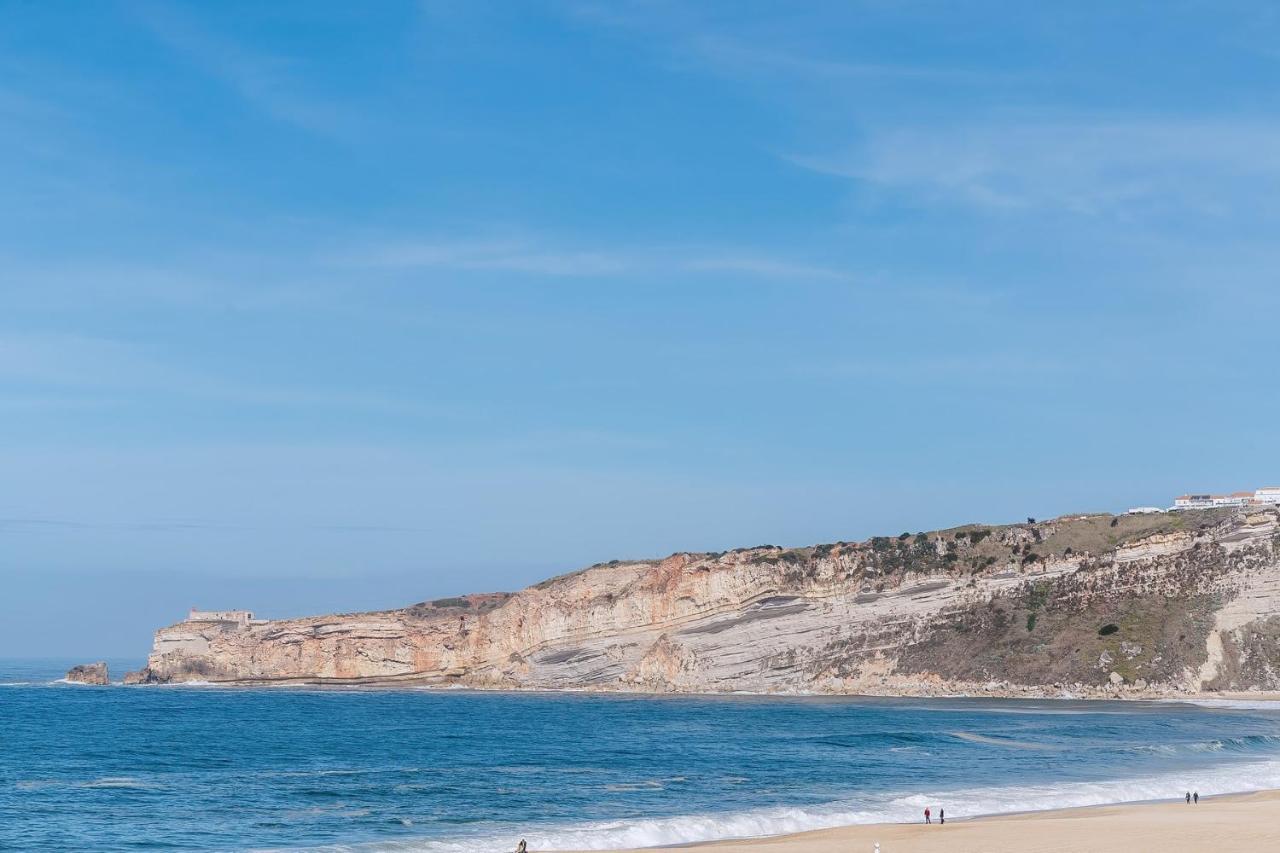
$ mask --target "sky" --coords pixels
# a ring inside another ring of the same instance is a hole
[[[787,546],[1170,501],[1176,493],[1280,485],[1277,448],[1280,285],[1280,10],[1266,2],[714,2],[43,3],[6,0],[0,27],[0,656],[145,656],[153,630],[200,608],[248,608],[267,618],[391,607],[472,591],[512,590],[592,562],[771,543]]]

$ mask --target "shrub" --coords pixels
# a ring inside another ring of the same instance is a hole
[[[1117,632],[1119,629],[1118,625],[1110,623],[1101,627],[1098,632],[1099,636],[1108,636]]]
[[[1033,630],[1037,621],[1037,614],[1033,612],[1028,614],[1026,625],[1027,631],[1029,632]]]

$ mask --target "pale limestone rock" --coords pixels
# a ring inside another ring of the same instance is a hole
[[[1068,683],[1076,695],[1109,695],[1124,680],[1113,670],[1113,650],[1140,667],[1149,690],[1193,690],[1212,679],[1269,684],[1264,660],[1246,677],[1226,670],[1230,663],[1255,659],[1221,651],[1239,627],[1280,614],[1280,565],[1274,533],[1275,511],[1248,514],[1210,513],[1123,520],[1135,532],[1115,546],[1109,517],[1070,519],[982,530],[977,539],[949,531],[793,550],[762,547],[717,554],[678,554],[661,561],[613,562],[547,581],[512,595],[467,596],[398,610],[249,623],[183,622],[158,631],[146,670],[126,678],[137,683],[197,680],[242,683],[413,683],[505,688],[916,694],[1048,695]],[[1073,615],[1110,602],[1163,599],[1181,602],[1224,601],[1201,647],[1189,657],[1148,640],[1098,638],[1099,617]],[[1063,615],[1055,624],[1077,625],[1078,636],[1044,659],[1053,663],[1080,651],[1079,666],[1042,675],[1010,668],[1022,659],[1002,653],[981,664],[984,647],[948,648],[1000,625],[1013,625],[1021,641],[1026,638],[1024,601],[1033,587],[1048,595],[1038,607]],[[1026,576],[1014,548],[1039,555]],[[1153,677],[1152,664],[1161,661],[1178,676]],[[1090,687],[1098,670],[1109,673],[1107,685]]]
[[[66,674],[66,681],[94,685],[106,685],[110,683],[107,664],[103,660],[99,662],[74,666]]]

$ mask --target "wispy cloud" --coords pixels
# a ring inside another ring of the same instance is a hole
[[[328,100],[303,91],[297,83],[293,60],[282,56],[253,50],[202,25],[194,16],[183,13],[170,5],[147,4],[136,7],[140,18],[156,37],[207,75],[229,87],[248,103],[272,119],[315,133],[333,137],[349,137],[354,129],[351,113]]]
[[[769,256],[745,254],[723,254],[692,258],[684,262],[684,267],[690,270],[745,274],[755,277],[800,280],[855,281],[855,276],[845,270],[793,261]]]
[[[395,240],[361,246],[333,256],[333,261],[341,265],[391,269],[430,269],[476,271],[488,270],[551,277],[612,277],[666,273],[700,273],[733,274],[746,278],[809,280],[852,280],[853,276],[846,270],[759,251],[748,251],[737,247],[715,248],[692,246],[648,246],[575,248],[532,237],[515,239]]]
[[[831,50],[820,42],[830,34],[818,29],[810,29],[802,35],[796,34],[797,13],[790,9],[748,11],[726,18],[692,4],[612,3],[575,2],[564,6],[570,15],[600,27],[631,33],[658,43],[677,66],[738,80],[767,79],[775,82],[842,85],[873,82],[922,83],[954,83],[989,81],[998,75],[991,71],[924,62],[892,62],[853,58],[835,58]],[[803,98],[810,93],[793,88],[793,94]]]
[[[249,531],[325,531],[349,533],[434,533],[439,531],[424,527],[356,523],[310,524],[302,523],[263,525],[237,524],[192,520],[86,521],[77,519],[33,517],[0,517],[0,530],[55,531],[80,530],[84,531],[119,530],[152,533],[179,533],[197,531],[221,531],[242,533]]]
[[[610,252],[555,249],[524,240],[464,241],[423,241],[393,242],[352,251],[342,256],[340,260],[359,265],[389,268],[428,268],[462,270],[494,270],[555,276],[589,276],[614,275],[627,271],[631,265],[624,255]]]
[[[99,337],[61,333],[0,333],[0,388],[6,391],[37,392],[30,408],[85,407],[140,393],[152,396],[193,398],[272,407],[336,407],[385,412],[419,412],[424,408],[415,402],[358,390],[331,388],[301,388],[266,384],[237,377],[222,376],[180,366],[164,353],[135,343]]]
[[[905,128],[871,131],[863,143],[836,154],[791,157],[796,164],[823,173],[855,179],[869,186],[928,202],[955,203],[994,210],[1056,209],[1084,215],[1129,215],[1148,209],[1220,216],[1273,204],[1274,192],[1280,182],[1280,124],[1203,120],[1151,120],[1122,122],[1086,121],[1048,123],[996,121],[959,127]]]
[[[953,83],[966,79],[989,79],[992,75],[963,69],[916,64],[900,64],[845,61],[825,58],[810,51],[790,50],[776,45],[764,46],[741,38],[718,34],[704,34],[688,40],[686,51],[710,69],[723,74],[742,75],[768,74],[822,80],[836,83],[877,80],[908,81],[942,81]]]

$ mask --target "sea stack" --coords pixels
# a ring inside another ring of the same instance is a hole
[[[66,681],[71,682],[95,685],[109,685],[109,676],[107,664],[102,661],[98,662],[74,666],[66,673]]]

